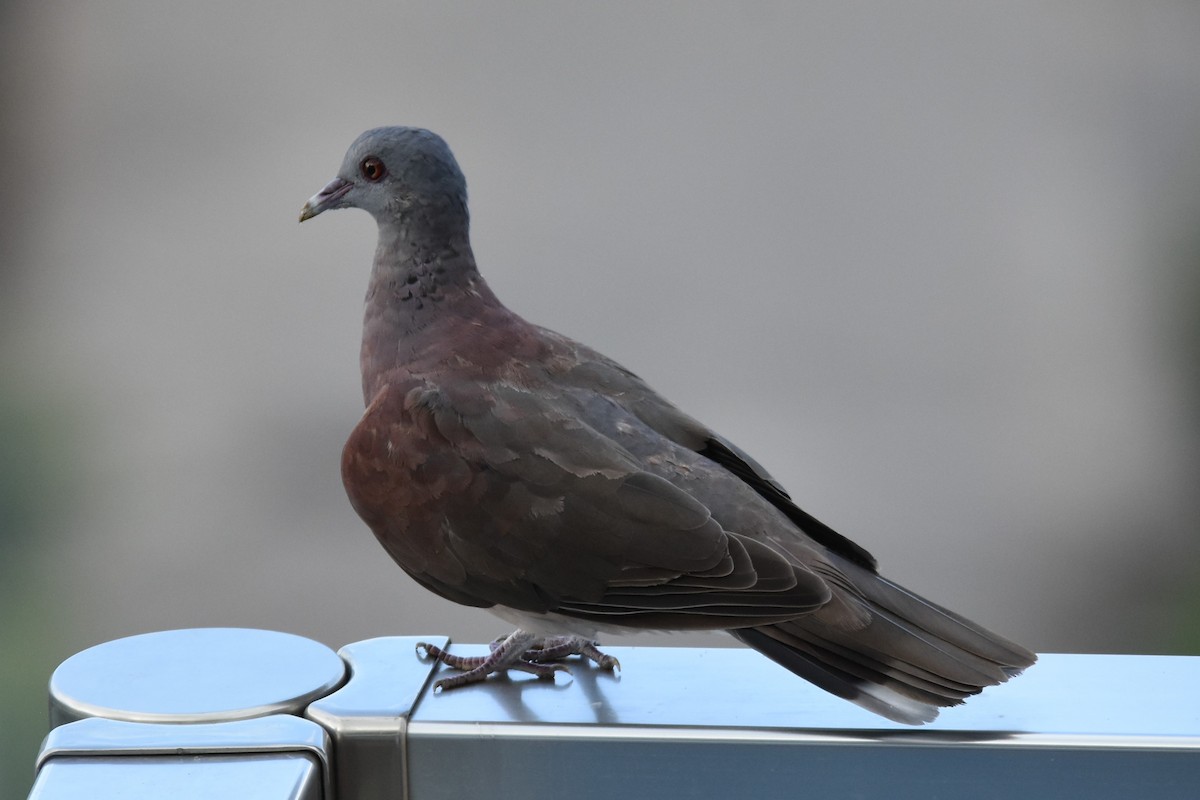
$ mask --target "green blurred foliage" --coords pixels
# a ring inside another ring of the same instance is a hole
[[[47,681],[53,668],[63,656],[73,630],[58,599],[48,587],[53,583],[46,579],[55,570],[54,557],[63,543],[60,533],[74,508],[78,475],[67,444],[75,440],[71,414],[11,391],[10,385],[0,389],[0,685],[0,797],[24,797],[32,783],[34,758],[47,728]]]

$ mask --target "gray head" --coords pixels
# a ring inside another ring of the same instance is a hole
[[[406,127],[383,127],[365,131],[351,145],[335,178],[305,204],[300,215],[301,222],[330,209],[359,208],[369,212],[380,226],[423,220],[439,227],[448,223],[456,228],[467,223],[467,206],[466,181],[450,149],[440,136],[425,129]]]

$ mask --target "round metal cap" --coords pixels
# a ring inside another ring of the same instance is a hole
[[[279,713],[298,714],[311,702],[335,690],[344,681],[346,668],[336,653],[324,645],[296,635],[264,630],[229,628],[200,628],[141,634],[97,645],[68,658],[55,671],[50,682],[51,727],[91,716],[138,722],[195,723],[239,720]]]

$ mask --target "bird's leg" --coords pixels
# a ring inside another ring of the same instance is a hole
[[[527,650],[537,639],[535,634],[518,629],[502,641],[492,642],[490,654],[480,657],[464,657],[451,654],[441,648],[426,642],[418,642],[417,648],[436,660],[462,672],[434,683],[434,691],[445,690],[482,681],[492,674],[512,669],[533,674],[540,678],[552,678],[557,671],[567,671],[563,665],[536,663],[525,658]]]
[[[620,663],[616,658],[604,653],[598,649],[597,642],[578,636],[548,637],[531,645],[524,655],[524,659],[537,663],[543,663],[561,660],[572,655],[579,655],[591,661],[602,669],[610,671],[620,670]]]
[[[417,643],[418,650],[424,650],[427,656],[458,670],[462,673],[437,681],[434,690],[445,690],[485,680],[489,675],[513,669],[533,674],[541,678],[552,678],[557,671],[569,671],[564,665],[554,663],[572,655],[580,655],[606,670],[620,669],[620,665],[617,659],[598,650],[595,642],[578,636],[559,636],[542,639],[529,632],[518,630],[508,636],[492,641],[488,656],[467,657],[454,655],[435,645],[424,642]]]

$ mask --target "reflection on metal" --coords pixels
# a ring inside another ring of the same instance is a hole
[[[534,791],[585,798],[800,796],[1030,798],[1197,797],[1200,784],[1200,657],[1048,655],[1016,681],[987,691],[926,727],[912,728],[889,722],[818,690],[753,652],[735,649],[607,648],[623,665],[616,675],[579,663],[554,683],[520,675],[450,692],[432,693],[430,680],[442,669],[414,653],[418,639],[442,643],[446,637],[389,637],[350,644],[340,651],[351,676],[343,687],[334,679],[304,713],[310,721],[274,714],[272,701],[253,704],[272,717],[224,725],[134,725],[88,720],[51,732],[39,761],[37,800],[76,796],[55,790],[72,784],[66,773],[87,764],[127,774],[146,770],[166,753],[187,752],[194,761],[191,781],[208,767],[231,770],[251,753],[278,759],[307,758],[320,775],[307,784],[336,799],[524,795]],[[278,733],[256,741],[250,725],[281,719],[309,725],[332,744],[281,750]],[[283,765],[259,771],[261,793],[225,796],[301,797]],[[97,744],[111,725],[125,726],[121,746],[111,751]],[[76,692],[73,708],[112,707]],[[226,730],[224,743],[214,744],[203,729]],[[485,645],[455,646],[455,653],[481,654]],[[127,795],[188,797],[183,790]],[[256,679],[271,686],[270,674]]]
[[[352,679],[341,689],[309,706],[305,716],[324,726],[332,736],[337,754],[337,798],[393,798],[407,796],[405,785],[408,768],[405,746],[407,723],[436,665],[415,658],[416,641],[428,641],[443,647],[450,641],[444,636],[424,637],[392,637],[368,640],[343,647],[339,652],[349,667]]]
[[[55,671],[50,682],[51,727],[90,716],[139,722],[188,723],[248,719],[276,713],[299,714],[311,702],[338,687],[345,678],[345,666],[330,648],[303,637],[271,631],[231,628],[206,628],[157,632],[123,638],[92,647],[67,659]]]
[[[292,715],[273,715],[262,718],[221,723],[177,724],[149,724],[94,718],[66,724],[51,731],[43,744],[37,763],[37,779],[30,800],[56,800],[60,798],[169,798],[173,800],[226,797],[248,800],[318,800],[332,797],[329,737],[320,726]]]

